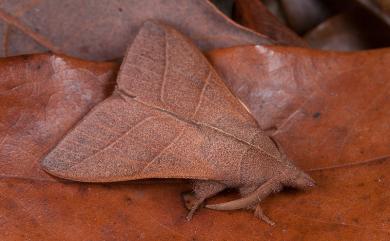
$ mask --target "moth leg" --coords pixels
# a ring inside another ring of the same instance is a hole
[[[246,196],[251,193],[255,191],[258,187],[257,185],[243,185],[245,186],[241,186],[239,189],[239,191],[242,197]]]
[[[253,210],[254,212],[254,216],[262,220],[272,226],[275,225],[275,221],[274,223],[269,217],[265,215],[260,205],[260,203],[257,203],[246,208],[249,210]],[[256,191],[256,186],[244,186],[240,188],[240,192],[242,196],[246,196],[247,194],[252,193],[255,189]]]
[[[183,198],[188,209],[190,210],[186,218],[188,221],[191,220],[194,213],[206,199],[215,195],[220,192],[226,188],[226,185],[217,182],[211,181],[195,181],[194,184],[193,190],[194,194],[193,196],[189,195],[188,194],[183,196]]]
[[[254,216],[258,218],[263,221],[272,226],[275,225],[275,221],[274,223],[269,217],[265,215],[259,203],[247,208],[250,209],[254,211]]]

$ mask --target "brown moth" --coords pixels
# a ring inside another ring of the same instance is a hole
[[[176,178],[193,179],[195,198],[187,219],[191,219],[194,212],[205,200],[227,188],[238,188],[243,198],[225,203],[205,207],[218,210],[231,210],[247,208],[255,210],[255,215],[268,223],[273,224],[262,212],[259,202],[273,192],[278,192],[284,185],[304,189],[314,186],[314,181],[305,173],[293,165],[268,136],[259,127],[254,119],[218,76],[213,68],[199,50],[184,36],[169,26],[149,21],[143,25],[128,51],[119,71],[116,89],[112,95],[92,109],[58,144],[45,158],[42,163],[44,169],[53,175],[67,179],[85,182],[109,182],[153,178]]]

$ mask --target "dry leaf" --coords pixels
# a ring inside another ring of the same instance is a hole
[[[310,31],[304,36],[305,40],[309,43],[311,47],[324,50],[351,51],[361,50],[375,48],[386,47],[390,41],[390,28],[367,12],[360,9],[356,9],[351,11],[334,16],[326,20]]]
[[[389,187],[390,159],[386,159],[352,167],[337,168],[310,172],[317,183],[318,187],[307,193],[283,192],[264,201],[263,207],[273,219],[278,220],[278,224],[272,227],[255,219],[252,214],[240,211],[234,212],[217,212],[204,209],[190,222],[185,221],[186,211],[178,195],[183,191],[189,190],[190,186],[183,184],[137,184],[133,183],[97,184],[64,183],[48,176],[38,168],[41,158],[54,143],[60,140],[65,130],[78,121],[82,114],[70,115],[68,119],[55,115],[47,125],[61,126],[64,130],[48,133],[51,140],[49,144],[37,145],[34,151],[23,154],[28,149],[20,137],[40,135],[36,126],[44,120],[44,115],[35,115],[46,107],[44,100],[42,105],[29,106],[25,111],[25,118],[29,119],[28,124],[21,125],[14,129],[6,127],[10,130],[14,151],[8,152],[2,148],[1,152],[0,167],[0,224],[0,239],[6,241],[13,240],[78,240],[82,237],[87,240],[141,240],[283,240],[388,240],[390,236],[388,185]],[[36,58],[42,60],[42,56],[25,59],[20,57],[0,62],[0,70],[5,66],[8,71],[0,71],[11,79],[3,89],[8,89],[21,81],[26,82],[36,81],[35,75],[30,74]],[[45,63],[51,65],[50,59],[62,59],[67,65],[67,69],[56,74],[82,70],[79,81],[83,82],[84,68],[98,76],[108,72],[108,66],[77,61],[78,64],[58,56],[45,56]],[[99,85],[91,85],[90,89],[95,93],[91,101],[98,103],[113,84],[106,78],[107,91]],[[17,99],[23,103],[40,103],[40,96],[31,95],[31,91],[21,91]],[[76,103],[80,101],[79,95],[59,95],[58,103]],[[19,102],[9,101],[0,109],[2,114],[19,107]],[[52,79],[50,74],[45,81],[61,84],[66,78]],[[219,197],[217,202],[232,198],[230,194],[223,198]],[[28,73],[12,78],[15,74],[15,68],[21,73]],[[105,67],[99,71],[93,70],[95,66]],[[286,143],[290,145],[296,139],[289,139]],[[294,126],[303,132],[306,127]],[[357,78],[364,73],[356,72]],[[6,133],[7,129],[2,129],[2,134]],[[312,159],[313,167],[317,159]],[[6,168],[12,163],[14,168]],[[45,90],[46,84],[40,90]]]
[[[325,52],[299,48],[248,46],[212,51],[209,55],[210,59],[234,93],[242,99],[263,127],[275,128],[274,137],[286,147],[287,153],[314,177],[319,187],[297,202],[282,201],[287,209],[280,208],[270,214],[273,218],[277,213],[288,218],[301,218],[310,224],[304,225],[300,222],[284,226],[287,235],[275,235],[281,239],[328,240],[387,240],[390,236],[390,214],[388,192],[384,189],[390,180],[390,137],[385,134],[390,132],[390,90],[389,75],[390,49],[352,53]]]
[[[242,80],[248,81],[251,76],[259,77],[259,72],[265,67],[263,74],[288,89],[289,97],[281,100],[265,85],[263,91],[255,84],[253,88],[274,97],[266,100],[267,114],[262,116],[270,126],[277,126],[302,103],[302,99],[318,91],[310,92],[312,86],[306,87],[309,81],[338,95],[327,95],[321,92],[320,101],[307,101],[291,120],[291,125],[285,126],[287,133],[279,136],[290,155],[305,156],[301,153],[317,154],[303,145],[295,145],[295,142],[317,141],[332,123],[350,130],[341,161],[335,164],[344,166],[309,172],[319,185],[310,192],[283,192],[264,201],[263,207],[272,218],[278,221],[276,226],[272,227],[253,218],[252,214],[244,212],[217,212],[204,209],[190,222],[185,221],[186,212],[178,195],[191,187],[184,184],[137,184],[133,183],[101,184],[86,184],[63,182],[48,176],[38,168],[41,159],[71,126],[75,124],[92,106],[111,94],[113,84],[110,77],[115,73],[116,65],[90,63],[58,56],[43,55],[5,59],[0,62],[1,136],[8,136],[0,147],[0,240],[80,240],[80,236],[87,240],[328,240],[390,240],[390,202],[388,195],[390,159],[374,160],[388,149],[389,110],[388,91],[388,50],[374,51],[350,54],[327,53],[291,48],[277,48],[247,47],[252,54],[242,51],[248,58],[241,63]],[[298,158],[299,164],[308,168],[321,169],[333,165],[322,160]],[[339,148],[340,139],[333,143],[324,137],[324,141],[317,150],[325,152],[330,148]],[[249,70],[246,61],[256,64],[260,53],[265,56],[262,67],[256,66]],[[230,61],[240,60],[239,56],[232,53],[242,48],[238,48],[223,57]],[[13,127],[15,113],[23,113],[20,123]],[[361,145],[352,143],[361,142],[369,152],[358,155]],[[229,194],[212,201],[217,202],[231,199],[233,195]],[[293,121],[303,113],[307,116],[303,123]],[[355,124],[346,127],[345,120],[352,120],[356,115]],[[238,62],[229,62],[231,70],[237,70]],[[82,93],[90,91],[91,95],[85,100]],[[290,107],[286,110],[278,106],[281,102]],[[321,108],[305,108],[312,103]],[[313,119],[321,124],[307,125]],[[70,95],[62,94],[64,86],[67,91]],[[304,141],[300,135],[309,134]],[[71,88],[81,82],[80,88]],[[318,112],[322,107],[329,111]],[[60,68],[51,68],[59,63]],[[341,98],[339,107],[336,98]],[[49,119],[42,113],[49,113]],[[63,114],[53,114],[56,110]],[[49,98],[52,91],[56,94]],[[43,64],[39,68],[37,62]],[[290,85],[289,79],[295,83]]]
[[[279,1],[275,0],[260,0],[263,5],[266,6],[268,10],[284,24],[286,24],[286,20],[282,9]]]
[[[308,32],[305,36],[306,41],[309,42],[311,47],[324,50],[349,51],[353,51],[362,50],[370,48],[370,43],[368,43],[369,39],[365,38],[361,38],[362,33],[365,29],[362,29],[362,25],[356,22],[347,14],[340,14],[328,19],[320,24],[315,28]]]
[[[242,25],[252,29],[260,33],[268,36],[277,42],[287,45],[299,46],[303,47],[307,46],[307,43],[295,33],[287,27],[282,23],[262,4],[260,0],[252,1],[254,0],[236,0],[234,10],[234,17],[233,19]]]
[[[320,23],[327,18],[330,14],[328,7],[320,0],[280,0],[279,2],[284,14],[286,18],[287,25],[291,27],[293,30],[299,34],[302,34],[314,27]]]
[[[383,22],[390,26],[390,1],[386,0],[354,0],[382,19]]]
[[[198,46],[204,50],[248,44],[268,44],[272,42],[268,37],[254,32],[236,24],[221,13],[207,0],[168,1],[160,0],[131,0],[125,1],[117,0],[105,1],[89,0],[85,1],[71,0],[64,1],[60,0],[20,1],[7,0],[0,3],[0,18],[1,22],[0,34],[3,41],[0,56],[7,56],[41,52],[47,49],[51,51],[85,59],[96,60],[108,60],[123,57],[127,44],[132,41],[143,22],[149,19],[156,19],[172,25],[193,39]]]
[[[232,12],[234,7],[235,1],[236,0],[208,0],[211,2],[222,12],[228,17],[231,18],[232,16]]]
[[[0,113],[0,155],[1,159],[0,163],[1,177],[6,178],[10,177],[19,178],[47,179],[48,175],[42,171],[37,161],[43,157],[56,143],[76,121],[86,114],[92,107],[112,92],[114,82],[109,82],[114,76],[116,64],[87,62],[61,56],[41,54],[41,55],[9,58],[0,60]]]
[[[390,132],[389,122],[390,118],[390,88],[389,75],[390,49],[352,53],[325,52],[300,48],[282,47],[247,46],[213,51],[209,55],[211,61],[232,90],[248,107],[263,129],[276,128],[274,135],[287,149],[289,156],[300,163],[306,169],[324,168],[386,157],[390,155],[390,138],[384,134]]]

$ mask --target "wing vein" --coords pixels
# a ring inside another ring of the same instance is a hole
[[[165,103],[164,98],[165,92],[166,78],[168,66],[169,63],[168,58],[168,44],[166,32],[164,36],[165,40],[164,42],[165,44],[165,50],[164,48],[165,54],[164,52],[165,56],[164,69],[163,76],[162,85],[161,83],[160,98],[161,102]]]
[[[160,107],[156,106],[153,105],[138,99],[131,99],[131,101],[135,101],[148,107],[157,110],[161,111],[169,115],[174,117],[179,120],[183,122],[185,122],[191,125],[198,126],[202,126],[208,128],[209,128],[222,134],[230,137],[236,140],[246,144],[265,153],[265,154],[269,156],[277,159],[277,157],[269,153],[265,150],[259,146],[256,146],[252,144],[247,141],[242,139],[219,128],[204,122],[197,122],[190,119],[182,118],[176,114],[170,111]],[[121,91],[120,94],[124,94]],[[127,99],[124,100],[128,101]]]
[[[242,167],[242,162],[245,156],[252,147],[250,146],[248,146],[248,147],[243,154],[240,159],[239,164],[239,180],[242,181],[242,171],[241,173]],[[252,144],[254,139],[255,139],[256,135],[256,134],[250,139],[252,140],[248,143]]]
[[[165,147],[147,164],[145,166],[142,170],[141,173],[145,172],[147,169],[149,167],[162,155],[175,143],[176,143],[176,141],[180,139],[180,137],[184,134],[185,130],[185,128],[183,128],[177,136]]]
[[[141,66],[129,63],[130,64],[126,64],[130,67],[135,68],[141,71],[150,73],[159,77],[160,77],[161,73],[158,73],[154,71],[147,68],[141,67]],[[128,76],[130,75],[127,73],[122,73],[124,74]]]
[[[121,133],[117,130],[111,127],[111,128],[104,125],[108,125],[106,124],[102,124],[98,122],[96,124],[98,128],[100,128],[107,131],[107,132],[112,133],[118,135],[116,134],[120,134]]]
[[[203,99],[206,88],[209,83],[209,80],[211,76],[212,71],[210,70],[208,75],[202,88],[201,92],[199,96],[199,99],[193,114],[191,117],[191,119],[193,119],[197,113],[201,105],[201,103]]]
[[[94,153],[90,156],[82,160],[80,163],[97,155],[97,154],[102,152],[106,150],[114,145],[124,138],[124,137],[128,135],[134,130],[146,122],[152,119],[157,118],[156,116],[150,116],[142,120],[132,127],[122,135],[117,138],[108,145],[99,151],[98,151]]]
[[[95,151],[101,150],[99,149],[101,148],[96,148],[92,146],[88,145],[87,145],[84,143],[72,140],[73,139],[69,139],[65,142],[67,142],[67,144],[81,146],[86,147]]]
[[[100,143],[102,140],[97,138],[94,136],[92,136],[87,132],[81,129],[78,129],[78,132],[82,135],[87,136],[85,137],[90,138],[96,141],[98,142],[96,143]]]

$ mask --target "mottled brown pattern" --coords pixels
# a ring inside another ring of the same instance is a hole
[[[216,209],[233,209],[244,208],[257,203],[271,193],[279,191],[283,185],[305,188],[310,187],[313,183],[309,176],[298,169],[281,153],[273,142],[264,134],[255,121],[240,102],[231,93],[204,57],[190,41],[171,27],[153,22],[146,22],[128,50],[118,76],[116,90],[113,95],[94,108],[47,156],[43,161],[43,168],[53,175],[72,180],[91,182],[108,182],[152,178],[185,178],[207,180],[196,184],[194,189],[197,200],[188,216],[189,220],[193,213],[203,201],[228,187],[240,188],[242,195],[248,196],[235,205],[235,202],[208,207]]]
[[[134,38],[143,22],[149,19],[155,19],[174,26],[188,36],[203,50],[249,44],[269,44],[274,42],[266,36],[252,31],[235,23],[220,12],[207,0],[128,0],[124,1],[120,0],[33,0],[22,1],[6,0],[0,2],[0,38],[3,46],[0,50],[0,56],[11,56],[19,54],[39,53],[47,50],[89,60],[109,60],[123,57],[126,47]]]

